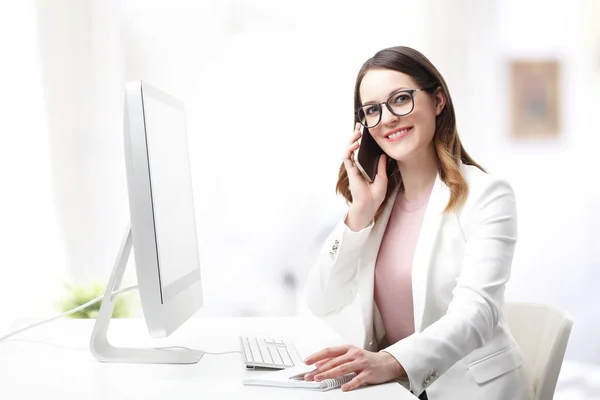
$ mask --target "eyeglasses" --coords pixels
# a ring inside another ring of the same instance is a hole
[[[421,89],[402,90],[395,93],[385,102],[374,104],[366,104],[360,107],[356,111],[356,116],[358,121],[365,127],[370,129],[378,125],[381,120],[382,114],[382,104],[385,104],[388,110],[393,114],[397,116],[402,116],[410,114],[414,108],[414,93],[429,89],[425,88]]]

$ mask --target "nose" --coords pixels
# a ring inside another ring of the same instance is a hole
[[[381,121],[383,125],[394,125],[398,122],[399,117],[394,114],[385,106],[383,106],[382,109],[382,117]]]

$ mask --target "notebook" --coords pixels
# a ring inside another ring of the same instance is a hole
[[[310,372],[313,369],[304,365],[298,366],[277,371],[273,371],[253,377],[244,379],[242,384],[247,385],[268,386],[290,388],[297,388],[310,390],[325,391],[340,387],[351,380],[356,374],[352,373],[333,379],[326,379],[320,382],[310,381],[305,381],[303,377],[304,373]]]

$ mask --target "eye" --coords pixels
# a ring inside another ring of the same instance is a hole
[[[391,103],[394,104],[401,104],[411,100],[410,94],[403,92],[402,93],[398,93],[398,94],[394,96]]]
[[[374,115],[378,113],[379,111],[379,107],[377,106],[368,106],[364,108],[365,112],[365,115]]]

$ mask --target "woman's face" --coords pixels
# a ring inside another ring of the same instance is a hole
[[[381,120],[377,125],[369,130],[376,141],[388,156],[399,162],[405,162],[428,153],[428,149],[432,144],[436,123],[436,116],[440,114],[446,102],[442,93],[439,89],[434,96],[422,90],[413,94],[414,102],[414,108],[408,115],[400,116],[392,114],[388,108],[382,104],[381,111]],[[363,105],[370,103],[381,103],[387,101],[391,95],[401,90],[421,89],[409,75],[392,70],[372,69],[366,73],[360,85],[360,96]],[[410,95],[395,99],[396,104],[407,101],[410,105]]]

